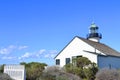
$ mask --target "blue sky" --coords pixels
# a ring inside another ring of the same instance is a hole
[[[88,0],[0,0],[0,64],[18,64],[23,61],[26,62],[30,62],[34,61],[46,63],[49,65],[54,65],[54,56],[62,50],[65,45],[69,43],[74,36],[78,36],[86,38],[86,35],[88,32],[89,27],[93,21],[99,26],[99,32],[102,33],[103,37],[104,38],[100,41],[110,46],[118,51],[120,51],[120,46],[119,44],[120,38],[119,34],[120,30],[120,1],[118,0]]]

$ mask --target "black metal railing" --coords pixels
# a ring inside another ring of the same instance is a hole
[[[99,37],[101,40],[102,36],[100,33],[99,33],[89,33],[87,36],[87,40],[88,38]]]

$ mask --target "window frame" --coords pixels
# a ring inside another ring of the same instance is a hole
[[[66,58],[65,60],[66,64],[69,64],[71,60],[69,59],[71,58]]]
[[[60,65],[60,59],[56,59],[56,65]]]

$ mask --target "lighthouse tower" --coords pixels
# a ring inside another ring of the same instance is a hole
[[[97,42],[99,42],[102,37],[103,36],[99,33],[98,32],[99,27],[94,23],[92,23],[89,29],[89,34],[87,35],[87,39],[90,40]]]

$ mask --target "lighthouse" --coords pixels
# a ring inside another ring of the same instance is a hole
[[[99,27],[94,23],[93,22],[90,26],[89,30],[89,34],[87,35],[87,39],[90,40],[97,42],[101,41],[99,40],[102,39],[102,34],[98,32]]]

